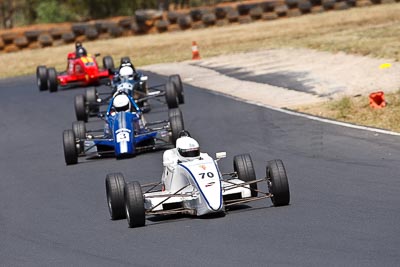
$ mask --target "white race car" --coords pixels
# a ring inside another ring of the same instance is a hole
[[[289,187],[285,169],[281,160],[272,160],[267,163],[265,178],[257,179],[251,158],[249,154],[236,155],[233,161],[234,173],[221,173],[217,165],[218,160],[227,157],[225,152],[216,153],[216,161],[206,153],[200,153],[199,144],[185,131],[183,135],[177,139],[176,148],[170,149],[164,152],[163,159],[164,170],[162,175],[161,182],[141,185],[136,181],[126,183],[122,173],[111,173],[106,176],[106,190],[109,212],[113,220],[127,218],[129,227],[145,226],[145,215],[174,214],[180,213],[200,216],[213,213],[224,213],[226,208],[233,205],[245,203],[266,198],[271,198],[273,205],[278,206],[288,205],[290,201]],[[267,182],[268,192],[259,191],[257,184],[263,181]]]

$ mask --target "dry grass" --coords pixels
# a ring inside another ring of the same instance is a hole
[[[400,91],[396,93],[385,94],[385,99],[388,105],[384,108],[378,109],[374,109],[369,106],[369,100],[367,96],[357,97],[343,97],[342,99],[315,105],[298,108],[295,110],[322,117],[325,117],[341,121],[347,122],[379,128],[388,129],[394,131],[400,132]]]
[[[328,51],[342,51],[378,57],[393,58],[399,60],[400,56],[397,51],[400,38],[400,4],[387,4],[363,8],[355,8],[345,11],[334,11],[286,19],[271,21],[261,21],[256,23],[241,25],[231,25],[224,27],[216,27],[205,29],[171,33],[127,37],[116,39],[91,42],[86,42],[85,45],[91,53],[99,52],[103,55],[111,54],[116,61],[123,56],[130,56],[138,66],[156,63],[188,60],[191,56],[191,41],[196,40],[199,44],[202,57],[207,57],[232,53],[282,47],[305,47]],[[0,54],[0,61],[4,67],[0,70],[0,78],[34,73],[37,65],[55,66],[59,70],[64,69],[66,64],[66,54],[73,49],[72,45],[7,54]]]

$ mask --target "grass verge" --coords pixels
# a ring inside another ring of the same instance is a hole
[[[385,99],[387,104],[386,107],[379,109],[374,109],[369,106],[369,100],[367,96],[353,97],[349,97],[347,96],[340,99],[314,105],[298,107],[294,110],[322,117],[330,118],[336,120],[346,122],[378,128],[386,129],[398,132],[400,132],[400,91],[393,93],[385,94]]]

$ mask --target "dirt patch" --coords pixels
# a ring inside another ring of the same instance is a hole
[[[166,75],[178,73],[182,76],[184,82],[244,99],[250,101],[277,107],[293,108],[304,105],[323,102],[340,98],[344,96],[366,96],[373,91],[396,92],[400,86],[400,64],[391,59],[379,59],[362,56],[348,55],[344,53],[338,53],[334,54],[306,49],[274,49],[270,50],[215,57],[197,61],[188,61],[179,63],[151,65],[144,69]],[[387,68],[381,68],[386,62],[391,66]]]

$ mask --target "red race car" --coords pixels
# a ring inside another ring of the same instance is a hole
[[[67,68],[65,72],[57,73],[55,68],[46,68],[46,66],[37,66],[37,82],[39,90],[42,91],[48,90],[51,92],[56,92],[59,86],[70,88],[80,86],[86,86],[103,84],[107,84],[113,76],[114,64],[113,60],[111,56],[107,56],[103,58],[103,69],[100,69],[95,58],[101,54],[95,54],[95,56],[90,56],[82,47],[83,51],[78,51],[69,53],[67,59]]]

